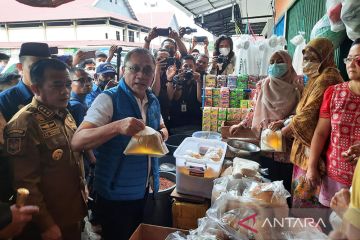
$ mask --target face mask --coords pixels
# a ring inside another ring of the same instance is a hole
[[[94,78],[95,72],[95,70],[86,70],[86,74],[87,72],[91,78]]]
[[[223,56],[227,56],[230,52],[230,48],[220,48],[219,50],[220,54],[225,55]]]
[[[321,63],[315,62],[305,62],[307,63],[303,63],[303,73],[309,77],[313,77],[318,75],[319,74],[318,72],[319,66],[320,68]]]
[[[276,64],[271,64],[268,69],[268,72],[269,76],[276,78],[279,78],[285,75],[285,74],[288,70],[288,67],[286,63],[274,63]]]
[[[98,85],[100,88],[100,89],[104,90],[106,86],[109,82],[110,81],[112,81],[110,80],[108,81],[99,81]]]

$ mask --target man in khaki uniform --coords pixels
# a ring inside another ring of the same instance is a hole
[[[30,71],[31,81],[31,89],[35,95],[32,102],[17,112],[7,125],[5,129],[5,149],[13,165],[14,183],[14,188],[24,187],[31,191],[27,203],[39,206],[40,212],[25,229],[19,239],[60,239],[65,240],[81,239],[80,222],[86,214],[86,201],[83,165],[81,153],[72,151],[69,144],[76,129],[76,123],[66,108],[70,97],[71,83],[69,72],[65,64],[55,59],[43,59],[33,64]]]

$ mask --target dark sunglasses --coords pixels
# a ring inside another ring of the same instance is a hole
[[[83,85],[86,83],[90,83],[94,80],[90,77],[86,78],[81,78],[72,80],[72,81],[77,82],[78,82]]]
[[[126,68],[131,72],[135,74],[140,72],[140,71],[145,75],[150,76],[154,73],[154,69],[150,66],[146,66],[142,68],[141,67],[137,65],[132,65],[134,66],[127,66]]]

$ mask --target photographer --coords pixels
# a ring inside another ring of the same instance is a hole
[[[183,56],[187,55],[187,50],[178,33],[170,28],[169,29],[169,33],[167,37],[169,37],[170,38],[164,40],[161,44],[161,48],[167,49],[171,57],[174,57],[177,50],[179,50],[181,54],[181,56]],[[149,49],[151,41],[159,36],[158,28],[154,27],[145,38],[144,40],[145,40],[144,48]]]
[[[152,89],[159,101],[162,115],[166,126],[168,126],[169,122],[169,106],[170,108],[169,100],[167,92],[167,85],[166,87],[167,80],[166,71],[168,67],[174,65],[175,61],[175,58],[170,57],[170,56],[169,52],[165,49],[159,49],[155,55],[155,59],[156,61],[154,79],[152,86]]]
[[[234,72],[235,64],[235,54],[233,51],[233,42],[231,38],[224,35],[222,35],[216,40],[215,45],[215,50],[213,54],[212,64],[210,72],[210,74],[222,75],[226,75],[231,74]]]
[[[170,115],[170,121],[171,127],[177,130],[173,129],[173,133],[179,132],[183,132],[187,130],[201,130],[201,115],[202,117],[201,108],[201,83],[200,74],[195,71],[196,62],[193,56],[187,55],[181,59],[182,66],[177,75],[176,66],[174,65],[169,67],[166,72],[168,82],[167,85],[167,91],[170,102],[171,100]]]

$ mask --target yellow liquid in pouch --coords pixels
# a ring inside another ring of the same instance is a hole
[[[282,137],[278,134],[274,132],[273,132],[269,134],[267,138],[267,145],[274,149],[276,151],[281,151],[282,149]]]

